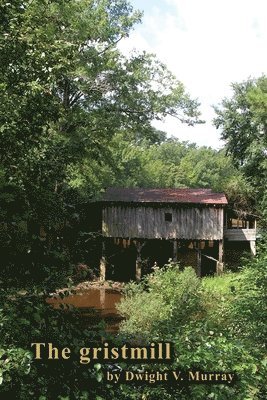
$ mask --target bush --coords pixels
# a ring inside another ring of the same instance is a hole
[[[102,326],[91,329],[85,327],[79,313],[73,309],[55,309],[46,303],[45,299],[39,291],[34,295],[25,294],[14,292],[6,296],[6,292],[0,291],[0,304],[5,307],[0,312],[0,398],[23,400],[33,399],[44,400],[91,399],[99,395],[105,398],[106,388],[99,383],[101,376],[93,366],[87,366],[80,365],[78,358],[74,356],[67,360],[48,361],[45,356],[42,360],[34,360],[31,343],[50,343],[59,348],[70,347],[73,355],[79,354],[79,349],[89,342],[97,347],[101,342],[101,338],[106,336]]]
[[[153,274],[149,275],[143,280],[141,284],[133,283],[126,287],[124,300],[118,306],[119,311],[127,320],[121,324],[121,332],[124,334],[132,334],[150,337],[152,332],[159,336],[167,332],[171,334],[178,324],[184,325],[199,313],[201,308],[200,299],[201,284],[199,279],[195,275],[193,268],[186,268],[183,273],[180,273],[176,266],[170,265],[166,268],[156,270]]]
[[[178,386],[173,387],[171,394],[166,386],[157,388],[145,387],[136,396],[132,393],[132,399],[155,399],[199,400],[208,399],[225,400],[233,398],[237,400],[263,400],[265,396],[266,359],[264,359],[264,351],[263,344],[257,345],[263,337],[258,333],[254,341],[249,332],[253,333],[254,325],[246,326],[246,319],[263,298],[261,290],[257,290],[259,300],[254,304],[254,290],[247,293],[247,301],[243,304],[245,292],[244,288],[248,287],[251,277],[262,288],[265,284],[261,285],[261,268],[253,270],[249,273],[247,269],[239,274],[231,274],[221,277],[202,279],[197,278],[192,268],[186,268],[182,273],[178,267],[172,265],[154,273],[146,278],[141,285],[131,284],[126,289],[126,296],[119,306],[119,310],[127,319],[121,324],[121,333],[127,336],[141,337],[147,341],[161,340],[172,341],[175,349],[175,357],[169,370],[191,370],[236,372],[238,380],[233,386],[221,385],[191,385],[183,389]],[[153,369],[162,370],[162,366],[153,364]],[[265,332],[260,322],[261,335]],[[258,317],[255,313],[255,325]],[[152,367],[144,366],[145,370]],[[239,310],[243,305],[243,311]]]

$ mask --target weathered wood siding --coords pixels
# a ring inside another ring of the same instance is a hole
[[[102,232],[104,236],[109,237],[136,238],[146,238],[151,239],[155,238],[178,239],[192,239],[215,240],[221,240],[223,237],[223,209],[214,207],[172,207],[156,207],[146,206],[142,207],[121,205],[116,206],[112,205],[103,207],[102,216]],[[172,222],[165,221],[165,213],[172,213]]]
[[[256,240],[256,229],[226,229],[224,233],[226,239],[227,239],[231,241],[247,241]]]

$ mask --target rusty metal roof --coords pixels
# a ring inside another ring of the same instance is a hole
[[[121,202],[130,203],[134,202],[139,203],[177,203],[200,204],[226,205],[228,203],[224,193],[215,193],[210,189],[153,189],[131,188],[108,188],[104,194],[103,193],[102,201],[107,202]]]

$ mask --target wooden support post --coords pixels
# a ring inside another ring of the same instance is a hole
[[[99,292],[100,300],[100,307],[101,309],[105,309],[105,296],[106,292],[105,288],[100,288]]]
[[[141,243],[137,241],[136,244],[137,255],[136,260],[136,280],[139,281],[140,281],[142,274],[142,266],[141,251],[142,247],[143,247]]]
[[[201,250],[200,248],[201,244],[199,240],[197,243],[196,241],[197,257],[197,276],[200,277],[201,277]]]
[[[177,262],[177,241],[178,240],[174,239],[173,244],[173,261],[176,262]]]
[[[105,242],[103,238],[102,247],[102,256],[100,262],[100,281],[105,281],[106,277],[106,264],[107,264],[106,260],[105,247]]]
[[[251,253],[254,257],[256,254],[256,242],[255,240],[251,240],[250,243],[250,247]]]
[[[223,240],[219,240],[219,255],[218,259],[220,263],[223,263]]]
[[[219,248],[218,261],[216,267],[216,271],[217,275],[221,275],[224,269],[223,256],[223,240],[219,240]]]

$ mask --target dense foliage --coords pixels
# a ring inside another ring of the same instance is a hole
[[[44,343],[50,342],[59,349],[70,346],[73,352],[78,354],[80,348],[87,342],[98,344],[101,330],[90,330],[83,328],[79,314],[73,310],[68,310],[68,313],[56,310],[46,304],[42,297],[24,292],[17,293],[9,291],[9,295],[7,299],[5,291],[1,289],[0,296],[2,307],[0,315],[1,319],[1,333],[0,396],[4,399],[52,399],[61,399],[70,397],[80,399],[88,399],[89,392],[94,393],[93,387],[97,385],[97,372],[94,368],[88,367],[82,370],[76,358],[64,362],[60,361],[52,362],[47,361],[47,354],[41,361],[34,361],[31,343],[39,342]]]
[[[175,137],[167,138],[163,132],[154,130],[154,137],[140,139],[124,132],[115,134],[106,150],[109,157],[99,170],[98,163],[87,160],[78,167],[84,172],[83,177],[78,170],[71,183],[79,192],[84,193],[90,188],[95,188],[95,192],[99,191],[104,187],[112,186],[123,187],[166,188],[184,188],[188,187],[197,188],[201,187],[226,192],[229,201],[235,209],[241,209],[249,211],[253,211],[255,207],[255,196],[253,188],[241,171],[234,166],[230,157],[225,154],[225,149],[217,150],[207,147],[197,147],[194,143],[182,142]]]
[[[96,0],[41,1],[16,0],[11,2],[0,1],[0,40],[1,52],[0,83],[1,97],[0,120],[1,124],[0,133],[1,146],[0,157],[0,192],[1,304],[1,395],[17,398],[58,398],[69,395],[75,398],[87,398],[86,390],[82,395],[83,383],[94,377],[94,372],[88,368],[86,373],[77,373],[75,364],[56,371],[62,383],[58,385],[56,377],[47,366],[30,365],[30,343],[41,337],[44,342],[57,341],[62,345],[71,341],[75,346],[90,334],[77,325],[74,319],[61,317],[59,313],[51,310],[44,300],[48,293],[66,284],[72,268],[79,259],[75,242],[83,241],[78,226],[80,220],[81,192],[77,192],[75,182],[84,179],[87,173],[85,164],[94,164],[99,171],[106,162],[108,144],[116,132],[125,130],[141,137],[154,135],[150,124],[152,120],[170,114],[190,124],[197,122],[199,114],[197,101],[190,99],[183,86],[154,56],[143,53],[122,57],[116,44],[128,35],[134,24],[140,21],[140,13],[134,11],[128,1]],[[95,195],[99,187],[91,183],[86,188],[87,199]]]
[[[117,43],[128,35],[134,24],[140,21],[140,13],[134,11],[127,1],[96,0],[68,1],[40,1],[17,0],[13,2],[1,2],[1,54],[0,83],[1,97],[0,120],[1,125],[0,134],[1,145],[0,158],[1,245],[4,250],[4,266],[2,272],[15,267],[14,272],[30,274],[33,267],[38,273],[34,275],[43,279],[50,277],[47,267],[61,269],[61,277],[69,270],[60,267],[73,263],[72,254],[66,245],[71,229],[75,228],[75,220],[79,219],[79,204],[97,195],[108,179],[107,165],[109,143],[118,131],[127,132],[134,137],[155,137],[154,129],[150,125],[155,116],[159,119],[170,114],[189,124],[199,123],[198,102],[189,97],[181,83],[154,56],[144,53],[124,56],[118,51]],[[88,174],[88,168],[93,168],[93,174]],[[86,182],[80,191],[81,183]]]
[[[199,399],[208,398],[222,400],[233,398],[243,400],[249,400],[264,399],[266,394],[266,346],[265,342],[266,334],[266,289],[267,285],[266,266],[266,252],[257,257],[240,274],[221,277],[200,279],[196,277],[194,270],[190,268],[180,271],[178,265],[169,265],[165,269],[156,271],[151,275],[147,276],[142,285],[130,284],[127,289],[125,298],[119,306],[120,312],[126,317],[126,321],[122,323],[121,332],[128,337],[142,337],[150,341],[161,340],[168,340],[174,343],[176,356],[168,370],[235,371],[238,376],[238,380],[233,386],[221,385],[190,385],[186,389],[176,385],[172,387],[171,392],[169,387],[143,387],[141,393],[147,399]],[[163,371],[163,366],[154,364],[152,369]],[[132,395],[131,399],[139,399],[141,396],[140,392]]]
[[[257,79],[249,79],[240,83],[236,83],[232,84],[233,94],[231,98],[223,100],[220,106],[214,107],[217,115],[214,121],[216,127],[221,129],[222,133],[222,137],[226,142],[227,153],[231,155],[235,164],[245,175],[255,189],[255,193],[259,203],[261,214],[266,215],[266,193],[267,171],[267,77],[264,75]]]

